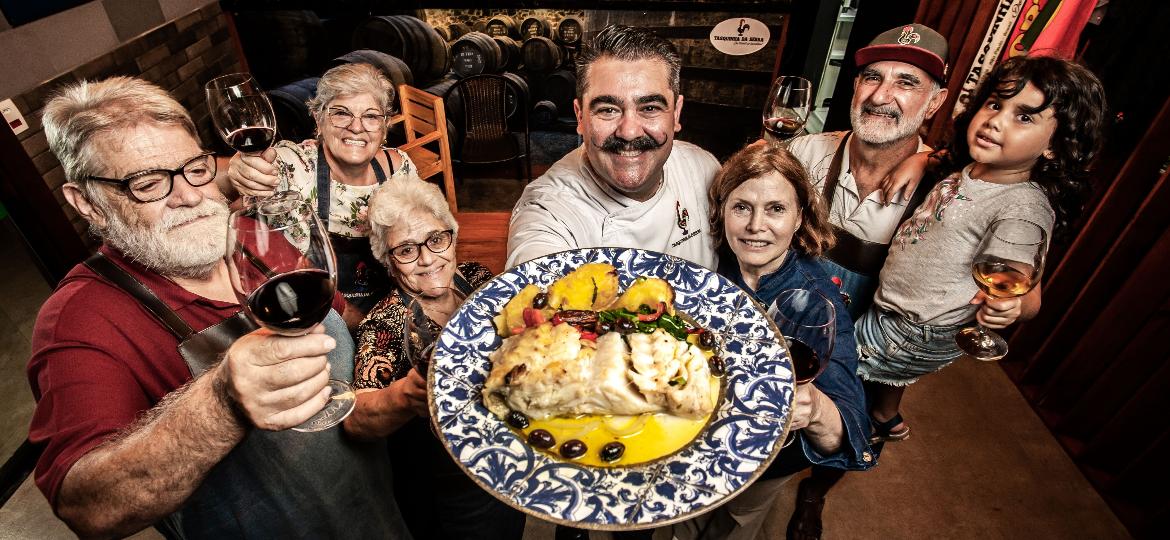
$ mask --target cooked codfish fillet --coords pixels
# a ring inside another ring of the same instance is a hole
[[[651,334],[629,334],[629,349],[620,333],[613,332],[602,335],[595,342],[580,339],[580,332],[570,325],[544,323],[504,340],[503,345],[489,356],[493,366],[485,385],[484,402],[488,409],[501,417],[513,408],[535,419],[582,414],[636,415],[643,413],[667,412],[675,415],[698,418],[712,412],[717,386],[712,383],[706,358],[699,349],[659,329]]]

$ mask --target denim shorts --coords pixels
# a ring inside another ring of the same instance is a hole
[[[955,334],[967,325],[934,326],[916,324],[895,313],[872,307],[855,325],[859,362],[857,374],[864,380],[895,386],[905,386],[916,382],[921,376],[938,371],[961,356],[962,352],[954,341]]]

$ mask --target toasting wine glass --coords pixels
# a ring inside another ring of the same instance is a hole
[[[229,146],[244,154],[259,154],[270,148],[275,139],[276,129],[276,119],[270,101],[251,75],[247,73],[232,73],[215,78],[208,82],[205,87],[210,115],[218,133]],[[293,192],[276,192],[265,199],[280,199],[290,197]],[[245,197],[245,203],[251,202],[256,197]]]
[[[811,83],[802,77],[782,76],[773,81],[762,115],[765,139],[771,142],[785,141],[797,135],[803,129],[811,111],[812,91]]]
[[[804,289],[788,289],[779,294],[768,310],[768,315],[777,325],[786,342],[793,366],[796,385],[809,384],[825,369],[833,350],[835,337],[836,309],[830,300],[817,291]],[[790,445],[796,436],[791,432],[784,446]]]
[[[405,326],[406,345],[404,349],[409,361],[422,376],[426,378],[434,347],[441,333],[442,329],[465,299],[466,295],[457,288],[439,288],[426,291],[426,295],[415,296],[408,302]]]
[[[1047,235],[1041,226],[1027,220],[1012,218],[993,222],[981,242],[972,266],[972,275],[977,285],[991,298],[1012,298],[1027,294],[1040,279],[1048,246]],[[960,348],[971,357],[985,361],[994,361],[1003,358],[1008,352],[1007,342],[1001,336],[977,323],[975,327],[966,328],[956,334],[955,341]]]
[[[331,309],[336,290],[337,272],[334,254],[326,232],[319,219],[298,195],[279,200],[259,199],[232,213],[229,218],[226,260],[233,288],[246,313],[260,326],[278,334],[296,336],[307,334],[314,327],[323,322]],[[309,432],[327,429],[339,423],[352,412],[355,404],[354,392],[347,382],[330,379],[331,399],[324,408],[304,423],[291,429]]]

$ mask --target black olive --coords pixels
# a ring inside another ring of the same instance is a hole
[[[542,309],[546,307],[548,303],[548,294],[543,292],[542,292],[535,295],[532,302],[532,307],[538,309]]]
[[[616,329],[622,334],[627,334],[635,332],[637,328],[634,322],[629,319],[625,318],[619,318],[616,323]]]
[[[606,444],[602,447],[599,454],[601,459],[606,462],[613,462],[619,460],[624,455],[625,445],[620,442],[615,441]]]
[[[557,443],[551,433],[543,429],[536,429],[529,433],[527,440],[531,446],[543,449],[548,449],[553,447]]]
[[[714,355],[708,359],[709,367],[712,374],[718,377],[723,376],[726,372],[726,365],[724,360],[720,356]]]
[[[699,342],[702,347],[709,349],[715,348],[715,336],[711,331],[707,330],[703,330],[699,335]]]
[[[529,419],[524,413],[514,410],[510,410],[506,417],[506,420],[508,424],[517,429],[526,429],[529,425]]]
[[[597,335],[602,335],[614,331],[614,323],[606,321],[599,321],[595,327]]]
[[[560,446],[560,454],[567,459],[574,459],[583,455],[587,452],[587,448],[584,442],[576,439],[568,440]]]

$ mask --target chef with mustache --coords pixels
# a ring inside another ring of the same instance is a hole
[[[571,248],[611,246],[650,249],[675,255],[714,270],[717,259],[705,219],[708,214],[707,188],[720,166],[713,155],[693,144],[675,140],[684,97],[679,92],[680,58],[673,44],[648,30],[613,24],[600,32],[587,44],[577,58],[578,81],[574,108],[583,144],[549,168],[546,173],[528,185],[513,210],[509,230],[507,266]]]
[[[923,122],[932,117],[945,101],[948,46],[946,38],[922,24],[907,24],[883,32],[854,54],[858,72],[854,80],[850,114],[852,131],[829,132],[802,136],[787,142],[789,151],[806,167],[813,185],[822,193],[829,209],[829,218],[838,243],[818,260],[823,268],[840,286],[853,320],[861,316],[870,307],[889,243],[898,225],[912,213],[932,186],[927,182],[891,189],[883,181],[917,153],[930,150],[918,134]],[[796,507],[787,529],[787,539],[820,538],[822,528],[821,517],[827,491],[843,476],[844,470],[813,466],[812,474],[799,485]]]

